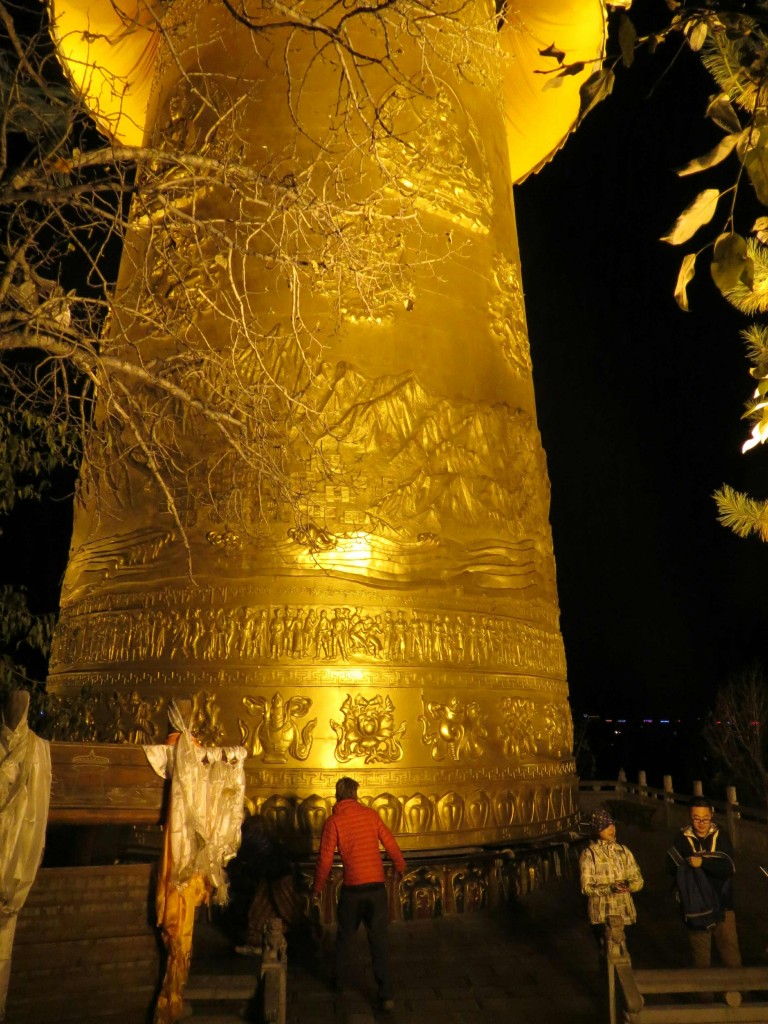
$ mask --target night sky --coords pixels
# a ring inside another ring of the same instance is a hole
[[[705,709],[719,683],[767,654],[762,581],[768,567],[768,544],[738,538],[718,523],[712,492],[726,482],[759,498],[768,495],[768,451],[739,452],[751,428],[740,418],[752,388],[740,332],[750,321],[723,300],[709,278],[709,253],[699,257],[696,280],[689,290],[692,312],[681,312],[672,295],[682,255],[716,236],[723,227],[703,228],[687,246],[673,247],[658,241],[700,189],[732,185],[737,169],[736,157],[702,175],[679,179],[672,171],[711,148],[724,133],[704,117],[708,99],[718,90],[696,56],[675,41],[619,73],[614,95],[597,107],[549,166],[518,188],[516,200],[539,421],[548,458],[552,488],[552,524],[572,703],[577,711],[648,716],[689,714]],[[745,182],[737,225],[745,234],[761,210]]]

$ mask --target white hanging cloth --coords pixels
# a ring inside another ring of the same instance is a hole
[[[157,775],[172,780],[169,817],[166,827],[170,829],[171,861],[171,884],[180,889],[195,875],[199,875],[214,888],[213,902],[222,904],[227,902],[228,891],[224,867],[236,854],[240,844],[244,807],[245,783],[244,763],[247,753],[243,746],[204,747],[197,744],[177,709],[173,704],[168,712],[172,724],[179,732],[178,741],[173,745],[146,745],[143,750]]]
[[[51,788],[51,763],[49,743],[36,736],[28,727],[26,714],[14,729],[0,722],[0,1020],[5,1020],[5,1005],[10,976],[12,947],[17,918],[36,876],[43,854]]]

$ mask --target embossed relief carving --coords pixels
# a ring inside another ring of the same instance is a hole
[[[517,795],[518,815],[518,821],[523,824],[528,824],[534,821],[535,817],[535,808],[534,793],[531,787],[526,787]]]
[[[440,873],[425,867],[420,867],[414,871],[408,872],[403,878],[400,885],[400,897],[403,910],[403,917],[407,920],[429,918],[442,915],[443,899],[442,879]]]
[[[114,701],[118,712],[111,741],[121,743],[145,744],[155,742],[157,731],[153,718],[163,705],[163,698],[158,698],[151,701],[142,699],[137,690],[127,694],[114,692]]]
[[[285,556],[300,549],[313,555],[312,563],[338,576],[414,583],[458,578],[495,589],[538,585],[542,572],[551,573],[551,538],[547,520],[549,497],[544,456],[533,417],[521,408],[446,397],[426,390],[415,372],[369,377],[347,361],[317,364],[300,397],[308,411],[295,452],[297,462],[291,477],[292,489],[301,494],[306,516],[306,530],[286,521]],[[265,337],[259,351],[275,382],[295,392],[294,370],[303,365],[301,352],[286,358],[287,339],[278,335]],[[257,484],[243,482],[241,489],[246,506],[258,508]],[[343,467],[354,463],[354,486],[343,475]]]
[[[227,556],[235,556],[241,551],[244,545],[243,538],[233,530],[229,529],[222,530],[213,530],[206,533],[206,539],[211,546],[221,551]]]
[[[488,736],[484,724],[485,716],[481,713],[479,704],[473,701],[465,702],[454,696],[445,704],[434,701],[427,701],[422,697],[425,712],[418,717],[422,725],[422,740],[429,748],[434,760],[441,761],[448,757],[455,762],[466,758],[474,760],[482,756],[485,750],[481,741]]]
[[[385,793],[376,797],[371,801],[370,805],[380,816],[389,830],[394,834],[400,832],[402,819],[402,807],[400,802],[396,797],[391,794]]]
[[[431,800],[423,794],[417,793],[405,801],[403,812],[404,823],[407,831],[411,833],[421,833],[431,831],[434,817],[434,806]]]
[[[457,96],[446,84],[425,79],[423,93],[399,87],[392,90],[381,105],[382,138],[378,145],[378,158],[404,194],[413,197],[416,206],[466,229],[485,234],[491,219],[493,198],[486,158],[480,137]],[[412,144],[418,137],[419,145]]]
[[[560,635],[526,623],[496,616],[447,614],[410,609],[388,610],[342,606],[321,607],[304,605],[257,607],[244,605],[228,608],[154,608],[134,611],[120,610],[79,615],[60,622],[55,659],[58,664],[114,663],[125,660],[253,661],[385,662],[399,664],[525,669],[565,678],[564,655]]]
[[[491,838],[498,828],[506,829],[512,827],[528,835],[532,825],[539,825],[548,830],[551,823],[563,822],[575,814],[573,787],[567,783],[550,786],[521,786],[516,791],[489,792],[478,789],[465,798],[453,790],[438,798],[418,792],[411,796],[397,797],[390,793],[382,793],[365,802],[376,811],[393,834],[423,835],[432,832],[456,832],[465,829],[484,832]],[[297,827],[303,832],[318,836],[332,808],[330,800],[314,794],[299,802],[274,794],[267,797],[260,796],[251,801],[253,813],[262,813],[272,832],[287,835]],[[269,784],[260,771],[255,778],[264,786]]]
[[[307,501],[319,508],[325,504],[327,520],[336,536],[336,546],[319,563],[353,573],[355,564],[346,565],[346,548],[360,552],[351,533],[344,534],[343,508],[354,500],[360,536],[373,545],[378,561],[391,563],[395,576],[420,579],[438,563],[442,576],[471,572],[499,580],[530,574],[535,553],[529,545],[535,541],[543,553],[552,553],[547,521],[548,494],[540,439],[531,416],[519,409],[431,395],[413,373],[369,379],[349,364],[341,364],[336,375],[318,376],[311,388],[317,393],[311,403],[322,409],[325,429],[317,438],[315,447],[328,458],[342,447],[359,458],[358,485],[345,501],[343,495],[330,506],[325,498],[326,482],[319,478],[317,499],[308,494]],[[452,545],[447,538],[459,530],[462,539]],[[397,530],[387,530],[386,523],[398,523]],[[521,558],[523,546],[529,551],[526,559]]]
[[[348,694],[341,708],[344,717],[341,724],[331,719],[330,723],[337,737],[335,756],[340,763],[345,763],[356,757],[363,757],[366,764],[379,762],[392,763],[403,757],[401,740],[406,728],[405,720],[395,728],[394,705],[389,697],[377,695],[368,699],[359,693],[353,697]]]
[[[510,791],[497,795],[494,799],[494,810],[496,821],[499,825],[504,826],[512,824],[517,818],[516,810],[515,797]]]
[[[295,816],[295,807],[292,801],[281,795],[273,795],[264,801],[259,808],[259,812],[262,816],[267,827],[271,834],[277,837],[287,837],[291,832],[294,826]]]
[[[550,702],[545,705],[543,710],[544,728],[538,735],[540,742],[539,753],[559,758],[571,755],[573,744],[573,726],[569,707],[565,705],[556,705]]]
[[[225,734],[224,728],[220,721],[221,709],[216,699],[216,695],[202,690],[193,695],[190,727],[192,734],[205,746],[218,746],[224,744]]]
[[[82,545],[70,559],[68,573],[77,577],[86,576],[92,581],[105,581],[119,575],[124,572],[151,565],[161,560],[163,553],[177,541],[177,534],[173,531],[160,532],[154,529],[138,529],[122,535],[119,541],[107,546],[100,542]],[[91,602],[84,602],[84,607],[89,608]],[[91,612],[98,609],[90,607]]]
[[[453,894],[454,906],[459,913],[466,913],[483,909],[487,902],[488,882],[485,873],[480,868],[469,865],[451,873],[449,882]]]
[[[285,764],[288,755],[300,761],[307,760],[312,744],[312,734],[318,719],[311,719],[301,728],[298,723],[299,719],[306,717],[312,704],[310,698],[294,696],[285,701],[280,693],[276,692],[269,702],[263,697],[243,697],[243,703],[249,714],[257,720],[253,730],[243,719],[238,719],[241,735],[241,743],[248,749],[249,756],[262,758],[265,763]]]
[[[298,809],[299,822],[303,831],[308,832],[314,836],[319,836],[324,824],[331,812],[330,800],[316,795],[312,795],[301,802]]]
[[[501,702],[500,708],[503,719],[503,724],[497,727],[497,735],[501,739],[503,751],[506,757],[517,761],[522,757],[536,753],[536,742],[533,722],[535,711],[535,705],[533,700],[509,697],[505,697]]]
[[[78,695],[61,695],[48,693],[38,694],[33,693],[30,700],[31,712],[35,720],[35,731],[45,739],[75,742],[107,742],[112,732],[109,723],[104,724],[104,695],[93,690],[92,686],[84,685]]]
[[[472,828],[477,829],[485,828],[489,821],[491,809],[491,803],[489,798],[485,792],[477,790],[467,798],[465,803],[467,824]]]
[[[524,379],[530,377],[532,369],[522,286],[518,264],[501,254],[496,254],[493,263],[494,282],[495,290],[489,305],[489,311],[491,315],[491,331],[500,342],[503,354],[518,375]]]
[[[444,831],[454,831],[460,828],[463,822],[464,816],[464,800],[459,794],[452,792],[445,795],[438,800],[436,805],[439,827]]]
[[[218,242],[188,222],[177,222],[163,224],[162,230],[154,230],[147,257],[148,268],[138,305],[140,312],[154,323],[159,331],[183,330],[212,309],[210,296],[219,289],[222,278],[222,269],[217,259],[218,253]]]

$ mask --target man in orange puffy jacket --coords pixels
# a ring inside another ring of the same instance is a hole
[[[336,802],[332,814],[324,824],[312,891],[318,895],[325,886],[333,863],[334,851],[338,849],[343,865],[343,877],[337,912],[337,934],[335,954],[335,985],[343,991],[351,945],[360,923],[365,923],[382,1010],[392,1011],[394,1006],[388,958],[387,939],[388,911],[380,842],[400,875],[405,871],[405,861],[396,841],[375,810],[360,803],[357,798],[358,781],[344,776],[336,782]]]

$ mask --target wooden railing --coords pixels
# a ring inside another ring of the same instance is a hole
[[[701,782],[693,782],[693,794],[675,792],[671,775],[664,776],[662,788],[647,785],[645,772],[639,772],[637,782],[631,782],[621,775],[617,780],[581,780],[579,786],[581,807],[584,813],[606,805],[618,821],[649,829],[671,829],[686,824],[689,819],[689,804],[694,796],[704,795]],[[712,800],[716,815],[725,826],[736,850],[748,850],[768,860],[768,814],[766,810],[741,805],[738,801],[736,788],[731,786],[726,788],[726,800]]]
[[[695,968],[648,970],[634,970],[626,945],[621,920],[614,917],[606,928],[606,957],[610,1024],[720,1024],[724,1022],[749,1022],[760,1024],[768,1023],[768,967],[716,968],[703,972]],[[622,777],[616,780],[582,780],[580,784],[580,805],[585,814],[599,807],[608,807],[617,821],[652,830],[670,830],[688,823],[691,796],[703,795],[702,783],[694,782],[694,794],[675,792],[670,776],[665,776],[662,788],[647,786],[645,773],[641,772],[635,784]],[[768,860],[768,815],[765,810],[740,806],[734,786],[727,788],[725,801],[712,800],[716,815],[726,826],[735,849],[752,853],[761,859]],[[690,1002],[690,995],[712,992],[717,1002]],[[743,1005],[742,994],[749,994]]]
[[[609,1009],[610,1024],[705,1024],[723,1024],[727,1022],[747,1022],[763,1024],[768,1020],[768,1001],[756,999],[752,993],[768,993],[768,967],[712,968],[705,972],[695,968],[682,969],[640,970],[633,969],[624,938],[624,928],[620,918],[609,918],[606,930],[606,958],[608,977]],[[691,994],[701,995],[705,991],[720,999],[719,1005],[713,1002],[680,1002],[679,997],[689,998]],[[646,995],[669,997],[647,1005]],[[743,1005],[742,995],[750,993],[750,999]]]

